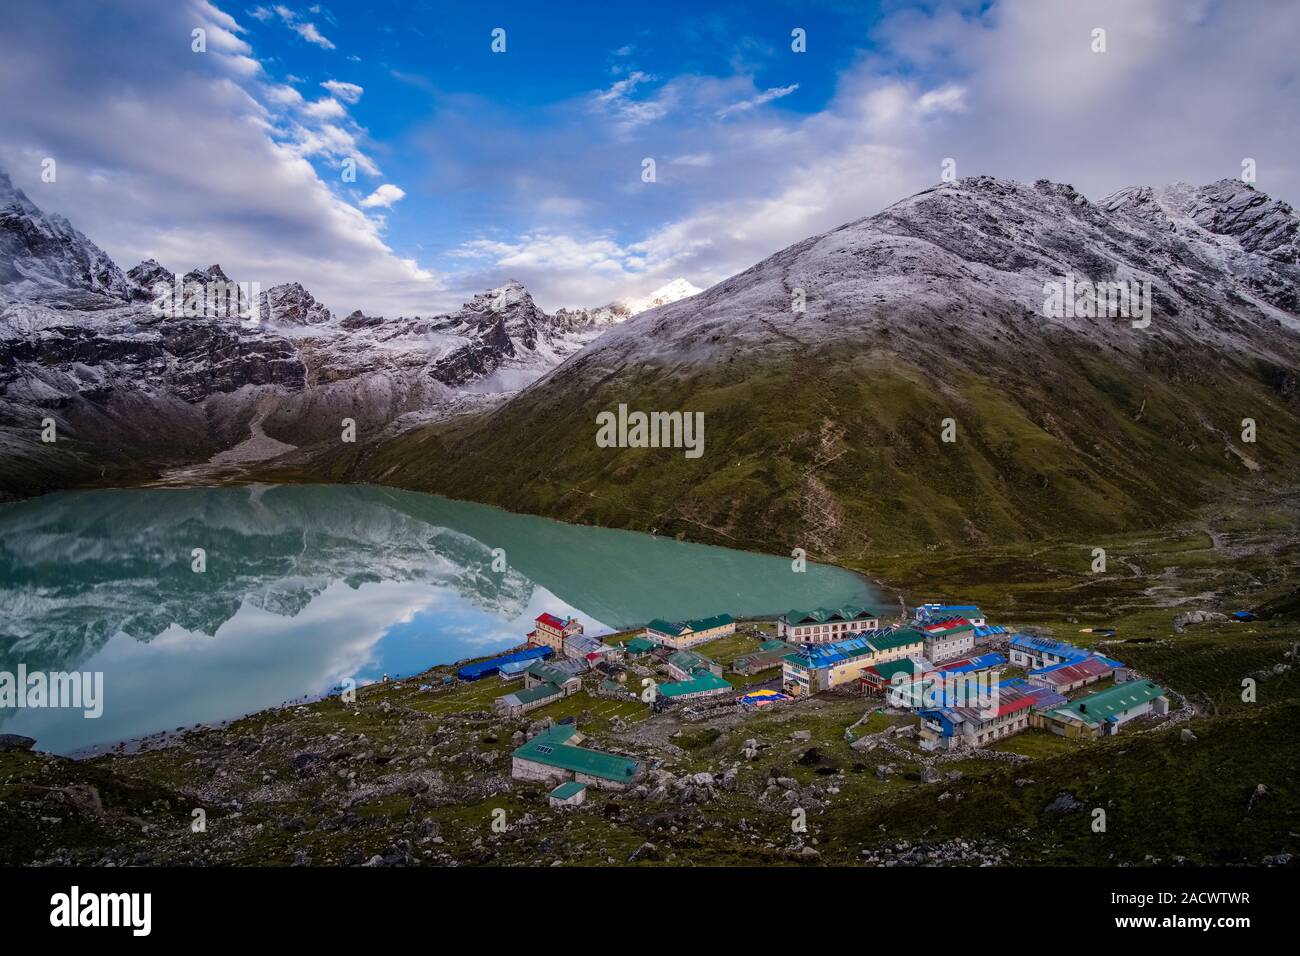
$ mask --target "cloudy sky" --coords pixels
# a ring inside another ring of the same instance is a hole
[[[858,0],[648,4],[345,2],[278,5],[209,0],[13,0],[0,35],[0,163],[39,206],[62,213],[126,268],[148,256],[179,272],[218,261],[232,277],[263,285],[298,279],[336,311],[422,315],[456,306],[480,289],[517,277],[546,308],[599,304],[683,277],[705,287],[800,239],[874,212],[938,180],[944,159],[954,159],[957,173],[1069,182],[1094,199],[1131,184],[1210,181],[1240,175],[1243,158],[1255,159],[1259,188],[1294,204],[1300,199],[1300,4],[1285,0],[1011,0],[902,2]],[[41,161],[56,159],[57,181],[41,182]],[[206,30],[206,51],[193,51],[195,28]],[[496,29],[504,30],[505,52],[492,51]],[[807,39],[804,53],[792,49],[796,29]],[[647,159],[654,160],[654,182],[642,179]]]

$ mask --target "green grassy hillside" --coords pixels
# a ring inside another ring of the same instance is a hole
[[[591,392],[570,391],[580,375],[558,375],[491,413],[418,429],[380,446],[349,446],[327,452],[319,464],[328,477],[373,481],[482,501],[572,521],[668,533],[731,546],[849,558],[887,548],[1031,540],[1081,534],[1127,532],[1160,526],[1239,484],[1293,479],[1300,457],[1300,409],[1277,369],[1248,367],[1207,351],[1196,355],[1151,351],[1143,369],[1117,364],[1090,344],[1064,339],[1052,344],[1050,363],[1037,358],[974,361],[922,368],[887,350],[866,348],[732,363],[686,376],[646,366],[604,381]],[[633,409],[703,411],[705,454],[689,460],[681,450],[598,448],[595,415],[622,402]],[[1255,418],[1259,431],[1255,445],[1239,441],[1242,417]],[[941,442],[941,421],[956,419],[957,442]]]

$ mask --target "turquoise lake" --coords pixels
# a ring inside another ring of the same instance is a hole
[[[0,708],[0,731],[33,736],[39,749],[60,753],[200,723],[213,723],[335,687],[346,677],[365,683],[520,645],[538,613],[575,614],[596,635],[661,617],[674,620],[726,612],[738,616],[772,614],[794,607],[871,602],[875,596],[864,578],[842,569],[812,564],[795,574],[790,560],[617,530],[577,526],[412,492],[369,486],[246,486],[242,487],[65,492],[0,506],[0,672],[103,672],[103,716],[87,719],[79,709]],[[206,552],[206,570],[191,569],[196,547]],[[505,569],[493,571],[494,549],[502,549]]]

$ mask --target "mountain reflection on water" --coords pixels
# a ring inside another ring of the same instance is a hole
[[[727,612],[737,615],[774,613],[792,606],[831,605],[872,599],[864,580],[842,569],[815,565],[796,575],[789,560],[616,530],[576,526],[433,496],[373,486],[255,486],[67,492],[0,506],[0,671],[103,671],[105,714],[93,721],[72,710],[0,709],[0,730],[37,737],[38,747],[57,752],[235,716],[306,694],[321,693],[349,676],[360,683],[497,651],[520,643],[539,612],[574,613],[596,634],[662,617],[677,619]],[[206,571],[191,570],[195,548],[205,550]],[[493,571],[494,548],[504,551],[505,571]]]

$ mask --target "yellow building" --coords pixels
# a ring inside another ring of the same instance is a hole
[[[681,650],[734,634],[736,627],[736,621],[728,614],[721,614],[709,618],[692,620],[674,623],[659,619],[650,622],[642,633],[645,638],[663,646]]]
[[[921,654],[925,635],[911,628],[871,633],[829,644],[808,646],[783,658],[783,682],[787,692],[796,695],[814,694],[856,682],[870,666]]]
[[[527,635],[528,641],[533,644],[551,647],[557,656],[565,656],[565,638],[583,633],[583,626],[573,616],[563,620],[545,611],[535,619],[536,629]]]

